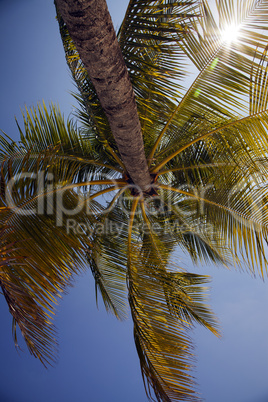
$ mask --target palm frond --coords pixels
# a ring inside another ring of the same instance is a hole
[[[209,327],[209,322],[215,324],[211,314],[203,303],[202,298],[203,289],[197,288],[204,279],[200,277],[195,278],[185,273],[177,273],[165,272],[159,265],[150,253],[144,253],[132,243],[132,249],[130,254],[129,275],[129,300],[134,326],[134,337],[137,350],[140,360],[141,369],[148,397],[153,399],[152,390],[158,401],[196,400],[194,381],[190,373],[194,363],[194,353],[189,331],[192,322],[195,321]]]
[[[249,99],[250,103],[250,115],[254,115],[267,109],[268,96],[267,73],[268,71],[267,52],[268,47],[266,47],[259,62],[258,66],[252,65],[250,85]]]
[[[193,363],[193,347],[187,330],[177,318],[170,313],[170,309],[166,301],[166,296],[163,288],[163,284],[156,278],[155,271],[152,276],[152,270],[147,270],[143,260],[142,269],[139,260],[142,258],[132,244],[131,261],[129,268],[129,300],[134,326],[134,338],[140,362],[143,377],[147,392],[147,397],[152,398],[151,391],[153,391],[158,401],[173,401],[188,400],[192,401],[196,400],[194,393],[194,382],[189,372]]]
[[[181,87],[182,79],[187,74],[183,62],[183,54],[178,43],[188,32],[191,28],[191,18],[194,18],[198,3],[194,1],[175,1],[167,0],[163,1],[153,0],[147,2],[130,0],[123,22],[118,32],[118,39],[130,77],[136,97],[140,119],[143,127],[144,139],[147,143],[149,134],[152,134],[152,125],[155,125],[156,119],[160,122],[164,122],[169,111],[174,105]]]
[[[157,261],[159,275],[163,275],[162,280],[164,284],[165,284],[170,282],[169,288],[165,289],[167,295],[167,302],[169,305],[170,293],[172,298],[176,298],[175,294],[177,293],[178,300],[177,313],[180,319],[183,321],[184,317],[179,315],[179,312],[183,304],[186,310],[188,309],[189,316],[195,317],[197,321],[205,326],[214,333],[218,334],[216,327],[215,320],[212,313],[207,311],[204,315],[200,310],[201,316],[192,312],[196,309],[191,307],[191,296],[189,299],[189,306],[185,299],[180,298],[179,294],[182,290],[184,286],[190,286],[191,283],[195,285],[194,277],[195,277],[197,281],[196,284],[200,284],[205,278],[203,277],[198,283],[198,276],[192,276],[193,281],[191,282],[190,275],[180,272],[181,268],[176,264],[172,263],[170,256],[174,248],[175,242],[172,233],[166,233],[162,235],[155,232],[156,225],[155,224],[156,220],[155,217],[147,213],[145,207],[143,199],[141,202],[141,211],[145,227],[143,230],[143,238],[142,253],[147,259],[146,266],[152,266],[153,271]],[[186,322],[191,323],[191,318]],[[173,280],[173,285],[171,284],[171,280]],[[208,319],[206,322],[205,315]]]
[[[17,241],[8,244],[9,233],[12,233],[11,228],[3,225],[0,233],[1,241],[0,281],[0,286],[3,295],[7,303],[10,312],[13,318],[13,334],[15,343],[17,347],[16,325],[18,325],[25,340],[27,346],[30,352],[41,360],[43,364],[51,363],[51,360],[55,362],[56,349],[57,343],[56,338],[56,334],[48,314],[37,301],[35,296],[31,292],[30,288],[27,283],[21,283],[14,273],[19,267],[23,267],[29,263],[28,256],[24,254],[23,242]]]
[[[127,316],[127,298],[126,277],[127,273],[126,269],[127,265],[127,217],[119,207],[118,202],[112,200],[107,207],[108,212],[103,211],[95,228],[92,238],[94,248],[89,250],[88,261],[95,280],[96,290],[96,299],[99,290],[102,297],[106,310],[112,312],[118,319],[125,319]]]
[[[218,8],[223,7],[223,3],[230,20],[237,18],[236,24],[241,24],[239,38],[231,43],[225,43],[222,34],[223,30],[222,26],[227,24],[226,16],[221,16],[223,11],[219,10],[220,16],[219,26],[217,25],[207,2],[203,0],[200,4],[201,9],[200,16],[197,21],[193,22],[195,29],[189,31],[189,35],[185,36],[180,43],[187,56],[194,62],[199,70],[198,75],[172,112],[159,133],[159,139],[163,137],[164,143],[174,136],[173,131],[177,132],[176,139],[182,128],[190,122],[198,123],[200,129],[204,123],[214,125],[227,118],[236,118],[240,115],[244,116],[248,113],[249,103],[250,82],[252,81],[252,71],[258,69],[259,62],[263,57],[267,43],[267,37],[265,33],[265,22],[258,28],[254,22],[262,12],[267,13],[264,1],[238,1],[236,17],[232,14],[233,4],[231,0],[226,2],[220,2]]]
[[[75,154],[83,155],[87,155],[91,154],[90,143],[82,138],[80,132],[73,122],[69,119],[65,122],[64,117],[61,113],[59,107],[51,103],[48,109],[44,103],[38,103],[37,107],[25,108],[25,112],[22,111],[24,126],[24,133],[17,122],[21,137],[21,142],[26,150],[43,151],[49,147],[58,146],[63,150],[71,151]]]
[[[226,120],[220,122],[215,126],[204,122],[201,129],[201,124],[196,126],[193,124],[188,126],[188,131],[180,131],[180,135],[179,139],[174,136],[167,146],[162,149],[156,156],[155,166],[151,170],[152,173],[156,173],[170,161],[180,154],[187,157],[187,153],[190,154],[194,144],[206,142],[211,145],[211,152],[214,149],[221,158],[229,158],[229,162],[234,162],[241,166],[251,166],[254,171],[254,162],[259,158],[264,158],[267,147],[267,135],[266,131],[267,125],[267,110],[263,110],[255,114],[238,119]],[[164,154],[169,154],[161,162],[157,164],[157,160],[162,158]],[[221,150],[225,149],[225,155]]]
[[[54,122],[49,114],[42,120],[37,117],[27,120],[29,129],[24,137],[24,144],[20,146],[9,145],[6,138],[0,137],[1,153],[1,181],[0,204],[1,211],[0,224],[4,229],[8,243],[13,244],[17,242],[22,245],[20,251],[13,249],[10,257],[16,261],[16,266],[7,263],[1,270],[1,285],[14,320],[14,335],[16,339],[16,325],[17,323],[31,352],[45,364],[53,360],[55,352],[55,331],[51,323],[57,301],[72,283],[74,275],[84,270],[88,262],[86,257],[92,246],[92,239],[90,235],[93,231],[99,215],[103,212],[103,207],[92,199],[105,192],[110,191],[118,181],[98,176],[100,166],[109,172],[108,167],[92,163],[92,175],[95,167],[95,180],[79,182],[79,175],[84,165],[88,164],[87,158],[77,156],[74,150],[75,146],[69,142],[69,136],[58,145],[47,147],[46,141],[57,143],[57,129],[61,134],[65,129],[57,125],[54,132]],[[34,141],[51,130],[51,137],[34,147]],[[74,153],[73,157],[65,157],[64,153],[68,154],[69,146]],[[88,233],[80,229],[84,226],[88,229]],[[22,262],[21,255],[28,257]],[[77,190],[84,187],[85,192],[81,192]],[[38,153],[38,148],[44,149]],[[70,219],[75,214],[75,219]],[[59,118],[55,116],[57,123]]]
[[[184,189],[160,184],[160,188],[180,196],[173,196],[173,206],[183,211],[183,208],[187,208],[185,213],[188,213],[188,221],[192,222],[194,227],[196,216],[198,216],[200,225],[202,225],[205,232],[207,226],[213,238],[216,234],[220,242],[219,254],[229,252],[233,257],[233,264],[237,265],[241,268],[240,260],[244,262],[243,266],[253,273],[256,271],[263,277],[267,268],[267,260],[263,251],[263,243],[267,238],[266,191],[256,183],[250,183],[242,179],[238,180],[236,176],[232,176],[224,183],[217,183],[217,178],[215,184],[206,188],[205,192],[197,192],[188,187]]]
[[[251,59],[254,55],[258,45],[264,50],[266,46],[266,38],[265,31],[267,28],[267,9],[265,0],[240,0],[236,1],[230,0],[216,1],[216,10],[214,10],[214,16],[207,0],[200,1],[200,14],[195,23],[195,30],[192,30],[184,39],[183,49],[187,55],[200,71],[208,64],[213,62],[218,55],[222,55],[223,50],[229,51],[230,57],[234,57],[233,67],[237,61],[238,51]],[[224,43],[223,32],[233,26],[238,27],[238,40],[231,43]],[[244,64],[241,64],[239,70],[246,71]],[[246,62],[245,58],[241,57],[240,63]],[[214,17],[216,11],[216,17]]]

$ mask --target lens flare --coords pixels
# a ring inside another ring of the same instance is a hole
[[[228,26],[223,30],[222,31],[222,41],[226,43],[230,43],[236,41],[238,37],[239,33],[239,28],[241,28],[237,25],[233,24],[233,25]]]

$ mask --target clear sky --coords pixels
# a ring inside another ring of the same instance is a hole
[[[29,354],[21,342],[24,352],[17,353],[11,335],[11,319],[4,298],[0,296],[1,329],[0,334],[0,402],[114,402],[143,402],[147,400],[144,390],[132,335],[132,321],[121,323],[105,312],[101,304],[98,311],[95,304],[94,283],[87,273],[76,281],[75,285],[60,303],[56,323],[59,335],[59,358],[56,366],[47,370]],[[203,329],[197,329],[193,335],[198,358],[196,373],[200,391],[207,402],[268,402],[268,319],[267,315],[268,299],[268,286],[260,280],[254,280],[248,275],[213,267],[209,268],[199,267],[199,271],[213,275],[211,303],[220,320],[224,339],[219,340]],[[11,138],[18,139],[18,134],[13,115],[20,116],[20,108],[33,105],[42,100],[57,102],[67,117],[75,103],[69,93],[73,86],[65,61],[55,16],[53,0],[0,0],[0,26],[1,58],[0,67],[1,93],[0,126]],[[127,5],[127,0],[108,0],[114,21],[117,27]],[[191,270],[191,264],[183,256],[181,262]]]

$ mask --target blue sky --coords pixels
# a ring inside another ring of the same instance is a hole
[[[124,402],[145,402],[147,398],[144,391],[132,335],[132,322],[121,323],[105,312],[101,304],[98,311],[95,304],[94,283],[87,272],[78,279],[68,295],[62,299],[56,320],[59,336],[59,358],[56,367],[45,370],[37,360],[30,356],[22,343],[24,351],[19,353],[15,350],[11,334],[11,318],[4,300],[0,297],[1,330],[0,335],[0,402],[74,402],[105,402],[109,401]],[[219,340],[203,329],[197,329],[193,335],[198,358],[196,373],[200,391],[207,402],[268,402],[268,319],[267,315],[268,299],[267,284],[248,275],[213,267],[198,267],[199,271],[213,275],[211,303],[221,322],[223,338]],[[1,61],[0,65],[1,91],[0,128],[13,138],[18,140],[18,134],[13,115],[20,116],[20,108],[33,105],[42,100],[57,102],[66,117],[71,112],[75,102],[69,93],[74,88],[66,65],[56,22],[53,1],[33,0],[0,0],[0,23]],[[127,0],[108,0],[114,21],[117,27],[127,5]],[[191,264],[182,256],[182,264],[192,270]]]

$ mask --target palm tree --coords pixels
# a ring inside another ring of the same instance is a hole
[[[155,0],[131,0],[117,36],[123,57],[118,56],[123,72],[127,68],[136,99],[144,150],[137,153],[146,163],[148,173],[143,183],[139,181],[145,165],[135,178],[136,163],[129,167],[128,151],[123,151],[119,144],[122,137],[112,120],[113,112],[107,113],[105,98],[98,90],[77,39],[69,24],[84,15],[77,9],[67,18],[60,1],[58,19],[67,61],[78,89],[78,126],[68,120],[67,125],[55,106],[26,110],[24,117],[24,131],[20,128],[21,142],[17,144],[1,137],[1,223],[6,245],[20,241],[22,246],[8,250],[8,258],[18,261],[15,266],[9,263],[3,265],[0,282],[14,320],[20,327],[31,352],[46,364],[53,358],[55,336],[51,320],[55,301],[69,285],[73,275],[86,267],[90,267],[105,306],[120,319],[125,318],[128,300],[134,325],[134,337],[148,397],[154,393],[158,401],[196,400],[195,387],[190,371],[193,364],[193,349],[190,330],[197,322],[218,335],[217,322],[204,300],[207,277],[185,272],[176,261],[177,248],[189,254],[194,262],[219,262],[265,276],[268,267],[263,245],[267,238],[266,182],[267,116],[267,34],[268,17],[267,1],[245,0],[216,2],[220,21],[215,20],[207,2],[183,2]],[[184,63],[192,61],[198,75],[186,91],[182,88],[187,75]],[[239,30],[237,40],[230,41],[223,38],[224,29],[235,23]],[[101,17],[106,22],[102,0],[94,4],[103,7]],[[130,93],[130,111],[136,108]],[[118,120],[119,127],[125,126],[124,118]],[[23,247],[23,264],[19,259]]]

